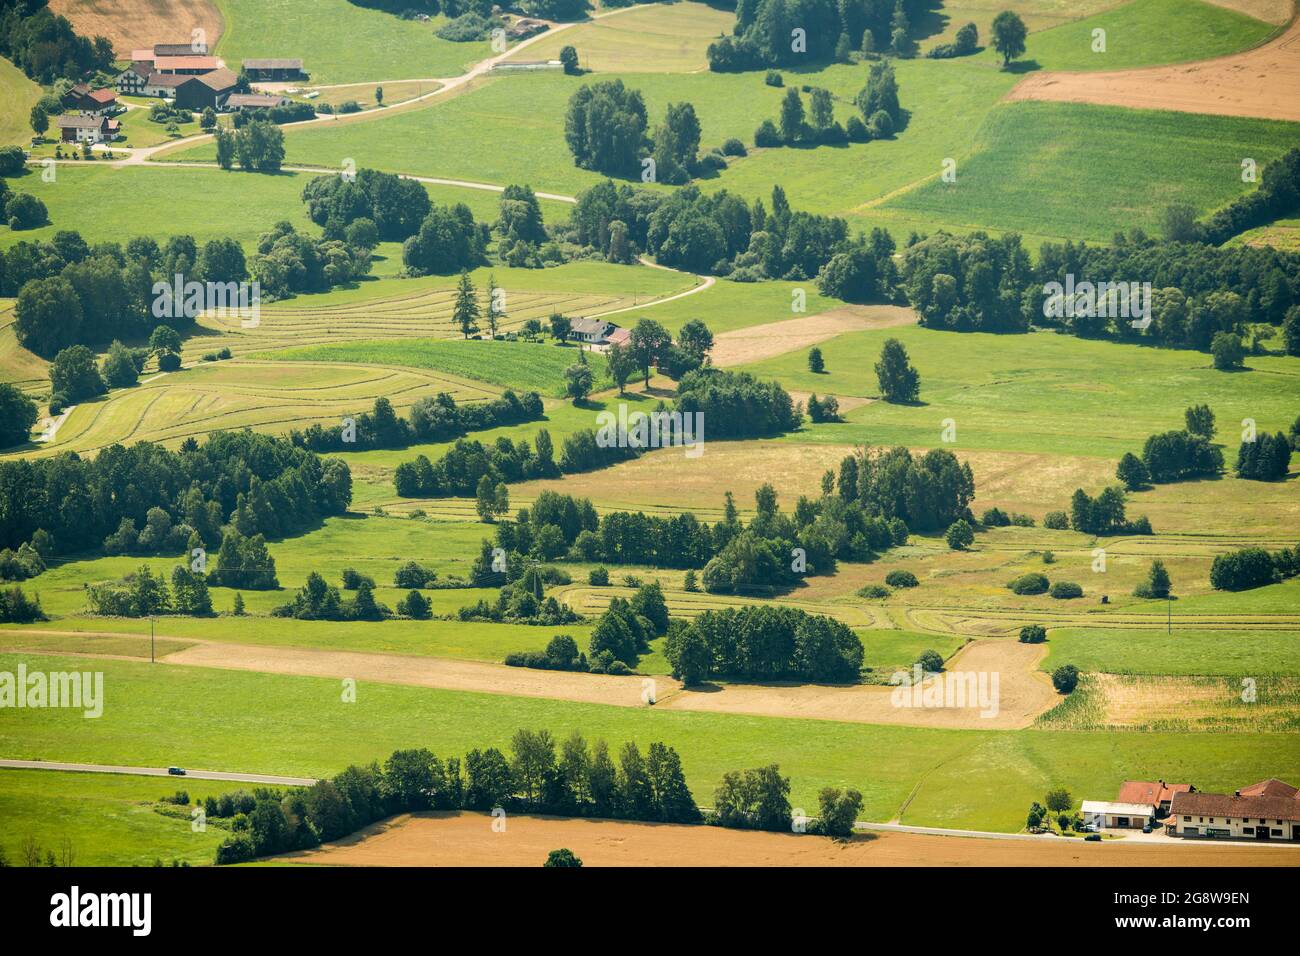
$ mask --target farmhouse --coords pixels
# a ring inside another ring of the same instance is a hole
[[[200,76],[182,77],[183,81],[175,88],[175,104],[177,108],[196,110],[200,110],[210,107],[214,109],[220,108],[238,84],[238,77],[232,72],[223,68]]]
[[[175,96],[176,89],[190,78],[185,76],[159,73],[154,72],[150,74],[142,91],[142,95],[162,98]]]
[[[1175,794],[1166,831],[1180,836],[1191,837],[1197,836],[1300,841],[1300,799],[1295,788],[1279,780],[1270,779],[1227,795],[1196,792]]]
[[[1155,805],[1157,817],[1167,816],[1170,811],[1173,797],[1176,793],[1194,792],[1195,788],[1189,784],[1168,784],[1162,780],[1157,782],[1135,781],[1125,781],[1120,788],[1116,800],[1120,803]]]
[[[303,68],[303,61],[298,58],[255,58],[242,60],[242,68],[252,81],[288,81],[306,78]]]
[[[576,318],[571,321],[571,329],[569,335],[570,340],[592,345],[602,345],[607,344],[609,335],[618,328],[612,323],[600,319]]]
[[[214,57],[203,55],[188,55],[162,58],[155,59],[155,69],[159,72],[166,74],[198,76],[210,73],[221,69],[219,61]]]
[[[285,106],[291,102],[288,97],[278,95],[254,93],[230,93],[224,102],[224,109],[232,111],[238,111],[258,109],[267,109]]]
[[[128,68],[116,77],[115,82],[116,89],[119,93],[135,95],[147,95],[144,91],[153,69],[147,64],[133,63]]]
[[[628,329],[616,326],[613,331],[606,335],[606,343],[611,346],[616,345],[626,347],[630,341],[631,331]]]
[[[111,142],[120,132],[120,122],[103,116],[93,116],[81,114],[64,114],[56,118],[62,141],[72,143],[87,142],[93,144]]]
[[[80,83],[71,88],[65,96],[64,101],[67,106],[89,116],[106,116],[117,110],[118,106],[115,93],[107,88],[92,90],[88,84]]]
[[[1094,801],[1083,801],[1081,806],[1083,819],[1086,826],[1092,830],[1141,828],[1155,820],[1156,808],[1153,803],[1137,803]]]
[[[199,41],[181,43],[161,43],[155,44],[152,51],[155,57],[176,57],[208,54],[207,44]]]

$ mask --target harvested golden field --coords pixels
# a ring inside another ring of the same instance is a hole
[[[292,864],[370,866],[541,866],[551,849],[569,847],[588,866],[1009,866],[1300,866],[1300,851],[1290,847],[1192,843],[1159,844],[1113,841],[1091,844],[1076,840],[983,839],[900,832],[872,832],[843,843],[806,835],[739,831],[712,827],[531,816],[507,817],[504,832],[493,831],[491,816],[470,813],[425,813],[400,816],[370,827],[355,836],[315,850],[278,858]]]
[[[1110,72],[1043,72],[1027,75],[1006,97],[1010,100],[1044,100],[1114,105],[1124,107],[1296,121],[1300,121],[1300,18],[1284,34],[1268,44],[1244,52],[1206,61],[1169,66]]]
[[[721,333],[716,337],[712,355],[713,364],[720,367],[742,365],[806,348],[848,332],[879,329],[916,324],[917,316],[911,309],[895,306],[845,306],[821,314],[769,323]]]
[[[1300,710],[1300,682],[1293,678],[1238,678],[1124,675],[1098,674],[1093,677],[1090,692],[1098,697],[1099,719],[1102,726],[1134,730],[1205,732],[1268,732],[1294,730]]]
[[[119,58],[127,59],[133,49],[151,47],[156,43],[180,43],[192,41],[194,29],[201,29],[210,50],[214,49],[224,29],[224,21],[215,3],[210,0],[50,0],[49,6],[52,12],[68,17],[79,34],[92,38],[99,34],[110,39]]]

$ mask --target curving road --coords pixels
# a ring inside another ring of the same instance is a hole
[[[182,775],[171,775],[166,768],[120,766],[79,763],[67,763],[39,760],[0,759],[0,769],[28,769],[166,777],[177,780],[196,779],[283,786],[310,786],[316,783],[316,779],[285,776],[202,770],[188,770]]]

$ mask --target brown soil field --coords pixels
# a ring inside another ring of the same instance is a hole
[[[1237,54],[1196,63],[1114,72],[1043,72],[1027,75],[1006,97],[1010,100],[1042,100],[1104,104],[1128,107],[1300,121],[1300,18],[1282,35],[1268,44]]]
[[[1207,0],[1209,3],[1239,12],[1263,21],[1279,25],[1286,24],[1292,15],[1292,0]]]
[[[49,0],[51,12],[65,16],[72,22],[78,33],[90,37],[101,35],[111,39],[116,54],[121,59],[129,58],[132,49],[151,47],[158,42],[182,43],[191,41],[193,29],[202,29],[205,33],[209,50],[214,49],[224,29],[224,22],[214,3],[209,0]]]
[[[891,832],[861,834],[846,843],[805,835],[737,831],[713,827],[528,816],[507,817],[504,832],[494,832],[488,815],[465,813],[431,813],[401,816],[371,827],[358,835],[320,849],[279,858],[278,862],[315,865],[380,866],[540,866],[553,848],[568,847],[588,866],[774,867],[779,866],[1102,866],[1300,866],[1300,852],[1288,847],[1198,843],[1162,845],[1108,841],[997,839]]]
[[[846,306],[817,315],[774,322],[721,333],[716,337],[712,355],[713,364],[720,367],[741,365],[805,348],[847,332],[886,328],[917,323],[917,316],[911,309],[894,306]]]

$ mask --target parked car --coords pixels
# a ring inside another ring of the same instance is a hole
[[[1102,836],[1098,833],[1091,833],[1084,837],[1085,842],[1099,842],[1102,840]]]
[[[173,775],[182,776],[186,775],[186,770],[180,767],[174,766],[170,766],[167,771],[169,775]]]
[[[1143,826],[1142,831],[1145,835],[1153,832],[1153,827],[1149,822]]]

